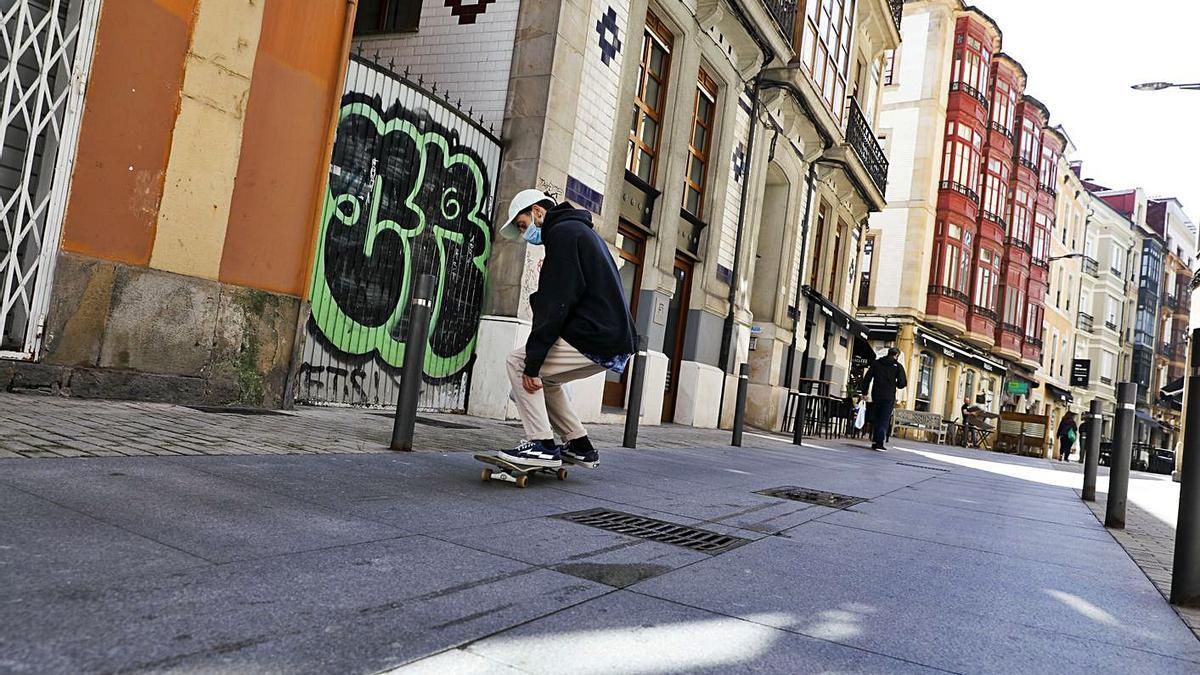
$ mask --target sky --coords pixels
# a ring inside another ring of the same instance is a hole
[[[1200,83],[1200,2],[1193,0],[974,0],[972,4],[993,18],[1003,31],[1002,50],[1023,64],[1028,74],[1027,93],[1044,102],[1051,111],[1051,125],[1061,124],[1077,148],[1072,159],[1083,161],[1083,176],[1113,189],[1143,187],[1150,196],[1177,196],[1193,222],[1200,222],[1200,91],[1175,90],[1136,92],[1129,85],[1149,81]]]

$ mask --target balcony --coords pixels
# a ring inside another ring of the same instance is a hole
[[[1013,132],[1009,129],[997,122],[993,121],[990,125],[992,130],[996,131],[1007,138],[1011,142],[1013,138]]]
[[[1001,330],[1018,336],[1023,336],[1024,334],[1023,328],[1015,324],[1005,322],[1001,324]]]
[[[927,292],[931,295],[938,295],[957,300],[965,304],[968,302],[968,296],[962,292],[952,288],[936,285],[930,285]]]
[[[1174,296],[1167,296],[1165,302],[1167,308],[1173,311],[1177,309],[1179,305],[1178,299]]]
[[[1078,316],[1078,325],[1079,329],[1091,333],[1094,328],[1094,320],[1092,316],[1081,311]]]
[[[1017,157],[1017,163],[1022,166],[1036,173],[1038,172],[1038,168],[1036,164],[1031,160],[1024,157]]]
[[[889,0],[889,4],[896,29],[899,31],[903,14],[903,7],[905,0]]]
[[[797,0],[762,0],[763,4],[771,15],[789,45],[793,44],[798,6]]]
[[[1097,278],[1099,277],[1099,264],[1097,260],[1087,256],[1082,257],[1083,263],[1083,269],[1085,273]]]
[[[1114,332],[1118,333],[1119,337],[1120,333],[1118,326],[1115,322],[1111,321],[1105,321],[1105,327]]]
[[[1043,183],[1039,185],[1040,191],[1047,193],[1053,197],[1057,197],[1057,192],[1056,188],[1050,185]]]
[[[998,321],[998,315],[994,310],[976,305],[972,307],[972,312],[976,315],[994,322]]]
[[[851,98],[850,105],[850,111],[846,131],[846,141],[852,147],[871,179],[881,194],[886,193],[886,187],[889,163],[868,122],[855,99]]]
[[[983,218],[999,225],[1003,229],[1007,231],[1008,225],[1005,219],[997,214],[991,212],[987,210],[982,210],[981,215]]]
[[[950,92],[960,92],[965,93],[976,99],[982,105],[984,109],[988,109],[990,104],[986,97],[976,88],[964,82],[952,82],[950,86]]]
[[[1029,243],[1021,239],[1013,237],[1007,237],[1006,242],[1008,246],[1021,249],[1027,253],[1031,253],[1031,247]]]
[[[964,195],[978,204],[979,199],[978,194],[973,190],[967,186],[953,181],[941,181],[939,184],[939,188],[943,190],[949,190],[957,192]]]

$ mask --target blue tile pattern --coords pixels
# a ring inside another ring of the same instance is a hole
[[[601,58],[605,65],[610,65],[622,48],[622,43],[619,37],[619,30],[617,24],[617,15],[614,9],[610,6],[607,11],[596,24],[596,30],[599,35],[599,45],[601,52]],[[611,39],[608,38],[611,33]]]
[[[600,193],[594,190],[579,180],[572,176],[567,176],[566,198],[570,201],[575,203],[597,215],[601,212],[604,196]]]

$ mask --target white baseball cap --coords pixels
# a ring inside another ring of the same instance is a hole
[[[510,203],[508,219],[498,230],[499,236],[509,240],[518,240],[522,234],[515,221],[517,216],[537,203],[549,200],[553,202],[553,198],[541,190],[535,189],[526,189],[517,193]]]

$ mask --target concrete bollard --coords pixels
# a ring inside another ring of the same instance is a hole
[[[1132,447],[1137,389],[1137,383],[1126,382],[1118,384],[1117,393],[1117,412],[1114,429],[1109,478],[1108,498],[1106,508],[1105,526],[1117,529],[1123,529],[1125,525],[1126,507]]]
[[[396,451],[412,451],[418,401],[423,373],[423,364],[433,304],[432,300],[436,278],[430,274],[421,274],[418,278],[413,295],[399,394],[390,447]]]

